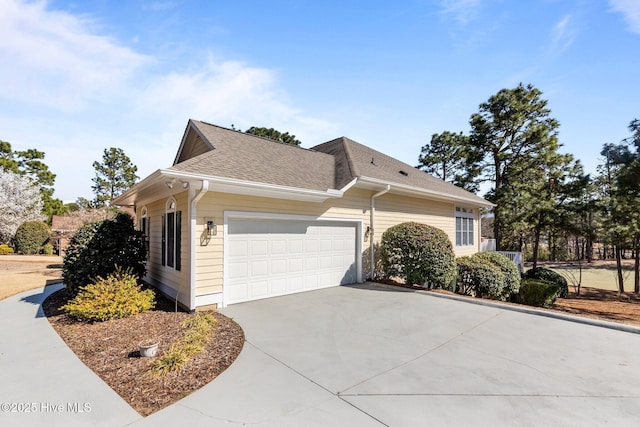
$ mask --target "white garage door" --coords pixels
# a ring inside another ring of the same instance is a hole
[[[225,301],[229,304],[357,282],[356,251],[356,224],[331,221],[309,221],[232,218],[228,222],[227,235],[226,260]]]

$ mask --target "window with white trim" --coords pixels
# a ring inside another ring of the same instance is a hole
[[[174,198],[171,198],[167,201],[165,213],[162,217],[162,265],[173,268],[176,270],[181,270],[181,211],[176,210],[176,202]]]
[[[150,219],[148,216],[148,211],[146,205],[141,211],[139,223],[139,230],[142,232],[145,244],[146,245],[147,257],[149,257],[149,243]]]
[[[456,207],[455,210],[455,246],[474,246],[474,213],[472,208]]]

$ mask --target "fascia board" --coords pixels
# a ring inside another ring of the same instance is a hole
[[[432,198],[437,200],[452,201],[469,204],[478,207],[494,207],[496,205],[483,199],[482,201],[475,199],[477,198],[466,197],[435,191],[413,186],[406,185],[374,178],[362,176],[358,178],[358,183],[369,184],[374,184],[382,186],[391,185],[392,190],[394,189],[409,193],[415,194],[419,196]]]

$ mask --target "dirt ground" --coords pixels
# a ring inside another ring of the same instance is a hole
[[[34,256],[12,255],[2,255],[0,258],[0,300],[4,299],[8,297],[31,289],[40,288],[52,284],[61,282],[62,266],[62,258],[57,256]]]

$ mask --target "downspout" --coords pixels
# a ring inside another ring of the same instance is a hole
[[[373,280],[375,276],[375,252],[374,248],[375,226],[375,198],[383,195],[390,191],[391,187],[390,185],[387,185],[385,189],[371,196],[370,215],[370,242],[371,262],[370,266],[371,280]]]
[[[195,254],[196,248],[196,236],[197,214],[197,205],[200,200],[207,192],[209,188],[209,180],[202,180],[202,186],[198,194],[195,195],[191,201],[190,208],[190,243],[189,255],[190,269],[189,273],[190,277],[190,295],[189,310],[195,310],[195,303],[196,291],[195,287],[196,279],[196,258]]]

